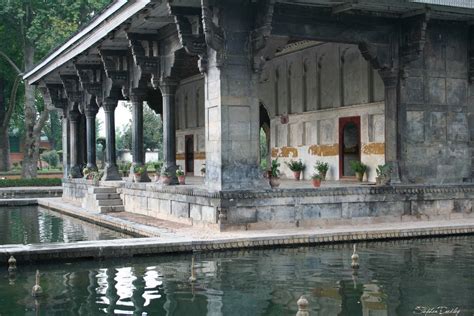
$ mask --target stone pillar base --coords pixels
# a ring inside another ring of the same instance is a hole
[[[105,181],[109,181],[122,180],[122,179],[118,171],[118,169],[116,165],[107,165],[104,171],[104,175],[102,179],[100,180]]]
[[[81,169],[78,165],[76,165],[71,167],[70,174],[71,178],[81,178],[83,177]]]

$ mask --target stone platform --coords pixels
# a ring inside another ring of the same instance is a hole
[[[460,219],[474,217],[472,210],[472,200],[474,196],[474,184],[413,185],[377,186],[366,183],[344,182],[326,182],[319,188],[312,188],[308,181],[284,181],[279,189],[244,191],[221,191],[215,192],[207,190],[198,179],[191,178],[188,185],[174,186],[164,186],[154,183],[134,183],[122,181],[101,183],[101,186],[114,186],[121,197],[126,212],[220,231],[281,228],[309,227],[331,227],[337,225],[356,225],[389,222],[404,222],[424,220],[437,220]],[[79,179],[65,181],[63,199],[75,203],[81,203],[92,183]]]
[[[294,246],[306,246],[329,243],[351,242],[437,236],[436,237],[459,234],[474,234],[474,218],[408,222],[349,225],[340,225],[329,228],[305,228],[301,227],[260,230],[218,232],[190,225],[160,220],[146,216],[124,212],[120,213],[104,214],[96,213],[92,214],[78,206],[66,204],[60,199],[39,199],[38,203],[42,206],[86,220],[93,220],[98,224],[130,233],[132,228],[136,236],[151,236],[147,238],[139,238],[98,241],[85,241],[68,244],[64,243],[24,245],[8,245],[0,246],[0,262],[6,262],[11,254],[16,257],[19,263],[56,260],[69,260],[91,258],[125,257],[199,251],[216,251],[238,249]]]

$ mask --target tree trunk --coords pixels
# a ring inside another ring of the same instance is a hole
[[[37,178],[37,164],[39,156],[39,148],[41,129],[37,130],[35,127],[37,113],[35,105],[35,87],[30,85],[25,81],[24,114],[25,116],[25,131],[23,149],[22,178]],[[33,66],[34,60],[34,48],[30,42],[26,41],[24,52],[24,57],[25,69],[28,70]]]
[[[8,171],[10,166],[10,157],[8,131],[8,125],[3,125],[5,118],[7,110],[7,106],[5,102],[4,89],[4,82],[0,77],[0,171]]]
[[[0,171],[8,171],[10,168],[10,148],[8,131],[8,127],[4,128],[3,126],[0,130]]]

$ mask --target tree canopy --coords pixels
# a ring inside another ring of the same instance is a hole
[[[38,156],[38,144],[44,125],[50,122],[50,132],[55,130],[56,118],[50,116],[41,96],[34,87],[29,86],[21,81],[21,74],[29,70],[54,47],[60,45],[70,36],[79,29],[80,25],[88,21],[112,0],[0,0],[0,60],[0,79],[3,79],[6,99],[3,107],[0,111],[0,118],[8,118],[0,121],[0,136],[4,135],[10,125],[10,131],[17,130],[24,136],[25,150],[25,166],[31,168],[21,173],[28,178],[36,175],[36,163]],[[13,112],[12,120],[4,114]],[[0,150],[0,156],[6,156],[7,152]],[[8,144],[0,144],[4,147],[8,148]]]

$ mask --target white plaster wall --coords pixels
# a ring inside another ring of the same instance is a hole
[[[272,118],[271,123],[271,133],[272,159],[278,158],[281,164],[282,176],[292,178],[292,173],[284,162],[301,159],[306,164],[306,169],[303,174],[303,179],[309,179],[314,172],[314,166],[317,161],[327,162],[330,166],[327,176],[327,180],[339,180],[339,137],[338,133],[339,117],[361,116],[361,161],[368,165],[367,181],[375,181],[377,165],[384,163],[384,154],[363,153],[374,147],[379,148],[384,144],[383,122],[384,102],[373,103],[333,109],[329,109],[289,115],[289,124],[282,124],[280,118]],[[314,148],[321,149],[322,155],[317,154]]]
[[[185,137],[188,135],[193,135],[194,155],[195,153],[194,166],[194,176],[201,176],[201,169],[205,163],[205,138],[204,134],[205,132],[203,126],[198,128],[189,128],[184,130],[180,130],[176,132],[177,152],[177,165],[180,166],[186,172],[184,156],[185,152]]]
[[[159,152],[155,151],[153,152],[147,151],[145,154],[145,161],[147,162],[151,162],[160,160]],[[128,162],[132,162],[133,158],[131,152],[129,151],[123,151],[119,157],[118,156],[118,160],[120,160]]]

